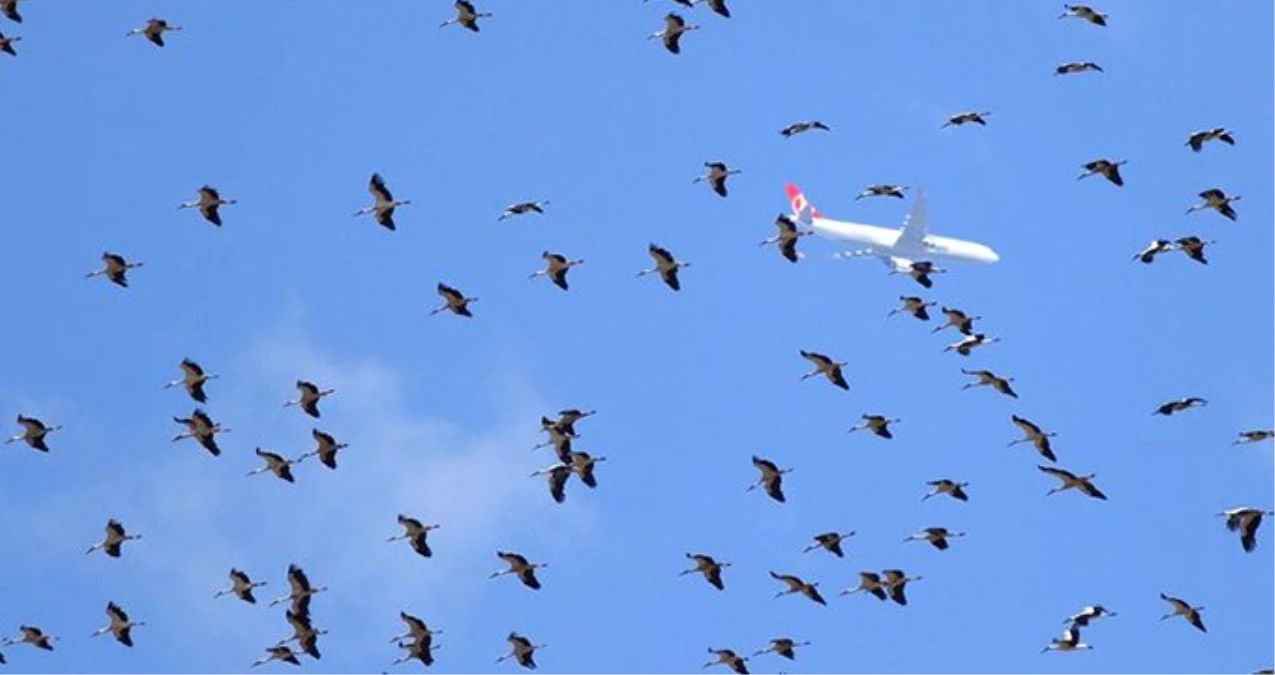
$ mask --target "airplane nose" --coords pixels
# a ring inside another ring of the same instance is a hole
[[[985,251],[986,260],[990,263],[995,263],[1000,261],[1000,257],[995,251],[988,247]]]

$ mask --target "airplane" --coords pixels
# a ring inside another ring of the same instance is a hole
[[[839,258],[875,256],[895,272],[908,273],[914,262],[930,261],[944,259],[981,264],[991,264],[999,261],[1000,257],[994,250],[984,244],[928,234],[924,192],[918,189],[913,207],[898,230],[876,226],[830,219],[821,214],[809,201],[796,185],[788,184],[785,189],[793,210],[793,217],[827,239],[857,243],[866,247],[856,250],[838,253]]]

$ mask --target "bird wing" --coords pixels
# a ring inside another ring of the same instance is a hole
[[[529,564],[526,558],[520,554],[507,552],[498,552],[497,555],[512,567],[527,567]]]
[[[289,584],[294,596],[306,593],[310,588],[310,583],[306,574],[300,567],[294,565],[289,567],[287,575]]]
[[[1041,435],[1041,428],[1029,420],[1013,414],[1012,419],[1013,423],[1029,435],[1034,437]]]
[[[835,365],[828,371],[827,375],[830,381],[836,386],[843,389],[848,390],[849,386],[847,381],[844,376],[841,366]]]
[[[439,282],[436,289],[438,294],[444,298],[449,304],[451,303],[458,302],[463,299],[463,294],[459,292],[456,288],[450,286],[444,283]]]
[[[200,365],[192,360],[188,359],[184,359],[180,364],[180,367],[184,374],[189,378],[199,378],[204,375],[204,371]]]
[[[753,456],[752,459],[752,464],[762,472],[764,476],[777,475],[779,470],[776,464],[769,460],[761,457]]]
[[[820,368],[826,367],[832,363],[832,360],[827,356],[823,354],[804,350],[800,350],[800,355],[804,358],[810,361]]]
[[[1075,480],[1076,478],[1075,474],[1063,469],[1044,466],[1038,466],[1037,468],[1041,471],[1056,477],[1062,480],[1067,481]]]
[[[765,489],[768,496],[781,503],[787,501],[782,490],[782,474],[776,473],[765,481]]]
[[[369,183],[369,191],[377,201],[391,202],[393,200],[391,192],[387,188],[383,179],[378,172],[371,175]]]
[[[663,266],[672,265],[675,261],[673,255],[666,249],[651,243],[648,248],[648,252],[655,260],[658,265]]]

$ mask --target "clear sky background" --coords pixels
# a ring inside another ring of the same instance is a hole
[[[1272,426],[1272,7],[1269,2],[1105,1],[1109,28],[1058,19],[1058,2],[733,2],[729,21],[697,6],[680,57],[647,40],[673,2],[488,0],[481,34],[436,25],[455,14],[447,1],[24,2],[17,59],[0,55],[4,102],[0,207],[7,328],[0,336],[0,417],[7,437],[19,412],[64,425],[45,456],[11,444],[0,459],[2,631],[30,622],[61,638],[52,654],[21,645],[4,648],[11,671],[242,671],[288,631],[282,609],[212,598],[233,565],[269,582],[261,599],[283,595],[289,562],[332,589],[313,601],[324,657],[304,672],[381,671],[400,653],[388,642],[404,609],[443,629],[437,671],[492,671],[512,629],[549,646],[537,655],[543,671],[697,671],[711,646],[751,653],[778,635],[813,641],[792,664],[770,654],[751,660],[754,671],[1249,672],[1272,664],[1272,529],[1265,524],[1250,555],[1214,514],[1238,505],[1272,508],[1272,445],[1229,446],[1238,431]],[[925,186],[932,233],[986,242],[1004,258],[998,265],[956,267],[923,296],[985,317],[980,328],[1004,340],[965,358],[941,351],[956,335],[887,311],[921,287],[872,260],[833,261],[834,243],[805,238],[797,266],[756,243],[770,235],[791,180],[828,216],[897,227],[911,202],[852,199],[868,182]],[[606,456],[593,492],[573,481],[561,507],[529,473],[553,461],[539,443],[538,416],[568,407],[596,408],[576,447]],[[336,473],[307,460],[293,485],[256,475],[255,446],[294,456],[312,448],[310,419],[282,406],[298,377],[336,388],[318,425],[348,444]],[[181,390],[161,390],[186,356],[217,374],[206,410],[230,428],[215,459],[192,442],[169,443],[193,405]],[[1108,503],[1054,488],[1008,418],[1017,412],[1054,431],[1060,467],[1095,473]],[[921,575],[907,608],[836,592],[887,566]],[[1095,602],[1120,612],[1083,633],[1093,652],[1038,655],[1070,613]],[[1215,239],[1208,268],[1173,253],[1146,267],[1128,259],[1154,237]],[[395,233],[349,214],[370,203],[366,180],[376,170],[402,199]],[[499,548],[548,564],[539,593],[489,575]],[[634,273],[649,266],[651,241],[692,262],[679,294]],[[751,492],[753,453],[792,467],[784,506]],[[528,277],[546,247],[584,260],[567,293]],[[176,206],[207,182],[235,200],[220,230]],[[117,560],[82,553],[112,516],[144,535]],[[144,262],[127,290],[83,277],[106,249]],[[441,523],[429,561],[396,542],[398,512]],[[849,393],[809,380],[801,348],[848,360]],[[133,650],[88,633],[105,624],[108,599],[143,621]],[[440,280],[480,298],[473,319],[428,315]],[[730,561],[724,593],[680,572],[690,550]],[[961,366],[1014,375],[1019,401],[985,390],[961,391]],[[1184,210],[1214,185],[1241,196],[1238,222]],[[1162,615],[1161,590],[1205,606],[1206,635]],[[768,569],[818,580],[830,606],[784,597]],[[718,158],[742,169],[725,200],[690,180]],[[123,33],[151,15],[183,26],[163,50]],[[845,559],[801,551],[817,531],[857,529]],[[844,431],[867,411],[903,418],[893,442]],[[1125,188],[1075,176],[1096,157],[1127,159]],[[902,538],[931,524],[969,532],[944,553]],[[919,499],[940,476],[969,481],[970,503]],[[1239,145],[1186,149],[1190,132],[1217,125],[1233,129]],[[1194,394],[1213,404],[1169,419],[1149,415],[1160,402]],[[992,110],[989,126],[939,130],[945,117],[965,109]],[[550,198],[548,214],[495,221],[507,203]],[[1096,60],[1108,72],[1055,78],[1053,67],[1066,60]],[[814,117],[834,130],[782,139],[779,128]]]

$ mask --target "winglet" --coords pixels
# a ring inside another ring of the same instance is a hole
[[[804,224],[810,224],[812,218],[821,218],[822,216],[813,206],[796,185],[790,183],[785,186],[785,190],[791,204],[794,217]]]

